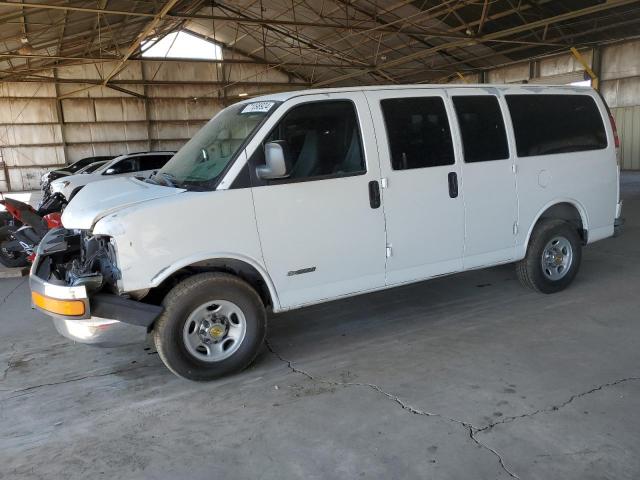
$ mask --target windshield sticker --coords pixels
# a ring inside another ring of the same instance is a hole
[[[252,113],[264,113],[268,112],[273,106],[276,103],[272,101],[265,101],[261,102],[257,102],[251,103],[245,106],[241,112],[241,114]]]

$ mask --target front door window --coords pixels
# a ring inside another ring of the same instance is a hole
[[[327,101],[302,104],[289,110],[268,137],[266,142],[281,141],[286,145],[291,164],[291,172],[286,180],[290,181],[340,177],[362,173],[366,170],[358,123],[353,103],[349,101]]]

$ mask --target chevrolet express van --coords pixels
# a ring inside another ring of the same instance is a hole
[[[64,228],[50,232],[40,245],[30,276],[33,305],[51,316],[59,332],[75,341],[105,346],[142,341],[150,334],[165,365],[177,375],[194,380],[208,380],[243,369],[254,359],[265,338],[267,311],[279,312],[462,271],[514,262],[522,284],[546,295],[565,289],[577,275],[583,246],[614,235],[621,222],[616,130],[607,107],[596,91],[579,87],[435,85],[349,88],[287,92],[244,101],[223,109],[150,179],[119,178],[86,185],[69,204],[62,218]]]

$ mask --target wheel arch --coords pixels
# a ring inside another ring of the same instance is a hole
[[[589,225],[588,216],[584,207],[581,203],[574,199],[566,198],[562,198],[551,201],[541,208],[533,221],[532,221],[527,233],[525,244],[525,248],[528,247],[533,231],[540,221],[548,218],[552,218],[565,220],[575,226],[584,245],[588,242],[588,231]]]
[[[275,286],[266,270],[256,261],[248,257],[230,254],[219,254],[196,259],[190,258],[174,264],[158,272],[151,280],[151,290],[162,291],[167,291],[177,282],[192,275],[208,271],[213,271],[229,273],[242,279],[251,285],[257,291],[266,307],[271,306],[274,312],[280,311],[280,304]]]
[[[74,188],[69,195],[69,197],[66,202],[70,202],[80,190],[84,188],[87,185],[81,185],[79,186]]]

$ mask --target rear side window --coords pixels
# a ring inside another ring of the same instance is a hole
[[[595,102],[592,97],[585,95],[507,95],[506,97],[512,119],[517,148],[518,156],[522,157],[594,150],[606,148],[607,144],[606,134],[601,116]]]
[[[461,132],[464,154],[464,160],[468,163],[507,159],[509,155],[504,123],[498,100],[495,96],[454,96],[453,101]]]
[[[381,101],[381,106],[386,128],[390,151],[392,168],[396,170],[402,170],[449,165],[454,164],[454,155],[449,124],[443,100],[439,97],[385,99]]]

